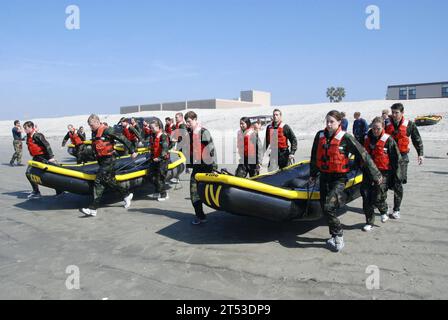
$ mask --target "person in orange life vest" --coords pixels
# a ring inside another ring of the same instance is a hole
[[[95,153],[99,167],[94,184],[94,202],[87,208],[82,208],[81,211],[87,216],[93,217],[97,215],[97,210],[99,206],[106,187],[110,188],[113,191],[117,191],[124,199],[124,206],[126,209],[130,207],[133,194],[128,192],[130,191],[118,183],[115,178],[115,164],[114,145],[116,140],[122,143],[125,149],[128,150],[131,155],[131,159],[135,159],[137,156],[134,146],[122,135],[114,132],[113,128],[110,128],[101,123],[99,117],[96,115],[91,115],[88,120],[88,123],[92,131],[92,135],[93,139],[92,143],[92,147]]]
[[[187,128],[187,126],[184,119],[183,113],[180,112],[175,115],[175,122],[176,120],[175,128],[174,132],[171,138],[172,145],[171,148],[176,150],[180,152],[183,152],[182,145],[183,141],[188,140],[189,134]],[[190,173],[190,169],[186,167],[186,173],[188,174]]]
[[[369,154],[373,160],[376,166],[381,172],[383,179],[380,185],[374,183],[368,173],[364,173],[364,176],[361,188],[361,193],[363,200],[363,210],[366,217],[366,224],[363,228],[363,231],[371,231],[375,222],[374,208],[376,207],[380,210],[382,224],[389,220],[388,213],[387,197],[388,185],[391,180],[400,179],[401,174],[400,171],[401,155],[394,139],[384,131],[385,125],[382,117],[376,117],[371,124],[371,129],[366,136],[364,145],[365,149]]]
[[[45,163],[56,164],[53,152],[50,145],[42,133],[36,132],[34,123],[30,121],[25,122],[23,127],[27,136],[26,138],[28,149],[33,161]],[[38,185],[27,175],[27,177],[32,187],[33,191],[28,197],[28,199],[37,199],[41,197]]]
[[[75,129],[73,125],[69,124],[71,125],[68,125],[68,132],[64,138],[63,139],[62,143],[62,147],[65,147],[66,143],[70,139],[72,144],[75,146],[74,153],[74,154],[77,159],[77,163],[80,164],[83,162],[84,158],[85,146],[83,141],[77,130]]]
[[[282,112],[276,108],[273,113],[273,121],[267,128],[265,142],[265,151],[271,146],[270,160],[269,167],[269,171],[273,171],[278,167],[282,169],[288,166],[290,162],[294,160],[294,155],[297,150],[297,140],[294,133],[290,127],[282,122]],[[289,150],[288,139],[292,147]]]
[[[169,117],[168,117],[166,118],[165,119],[165,131],[168,135],[172,136],[171,135],[175,129],[175,126],[173,122],[173,119]]]
[[[133,126],[128,119],[124,118],[121,119],[121,123],[123,130],[123,134],[131,143],[134,149],[137,150],[138,144],[142,139],[140,132],[138,129],[138,126]]]
[[[143,140],[142,141],[144,146],[147,147],[148,147],[150,142],[150,138],[152,134],[152,130],[150,125],[145,119],[143,122],[143,126],[141,134]]]
[[[165,201],[169,199],[165,186],[166,177],[167,175],[170,156],[169,149],[169,139],[167,135],[162,130],[158,121],[154,119],[150,124],[153,133],[150,139],[151,139],[152,150],[150,154],[150,165],[149,174],[152,179],[156,189],[156,193],[151,198],[156,199],[160,202]]]
[[[240,164],[239,164],[235,174],[238,177],[246,178],[249,173],[250,178],[258,175],[261,167],[262,155],[262,148],[261,141],[258,136],[258,132],[253,128],[250,120],[247,116],[240,119],[240,129],[238,132],[237,143],[238,151],[240,158]]]
[[[198,225],[207,222],[206,216],[204,213],[201,199],[198,193],[197,186],[197,182],[195,178],[196,174],[201,173],[211,173],[217,169],[216,150],[210,132],[206,129],[200,126],[196,112],[190,111],[185,116],[186,123],[189,130],[189,138],[186,144],[182,144],[187,158],[187,167],[192,168],[192,172],[190,180],[190,193],[191,201],[195,211],[196,217],[192,222],[193,225]]]
[[[403,195],[403,184],[407,184],[407,173],[409,161],[410,141],[411,140],[418,154],[417,161],[419,165],[423,164],[424,157],[423,142],[417,127],[414,122],[405,119],[404,114],[404,106],[400,102],[391,106],[392,117],[390,117],[390,121],[385,130],[387,134],[391,135],[396,141],[402,157],[401,166],[401,179],[397,179],[392,183],[394,192],[394,206],[391,218],[396,219],[400,219],[400,212]]]
[[[347,174],[351,171],[349,158],[351,154],[355,156],[356,163],[362,165],[373,181],[379,185],[382,181],[382,175],[363,146],[359,144],[353,136],[341,130],[341,125],[342,117],[340,112],[335,110],[329,112],[326,117],[326,126],[325,130],[319,131],[315,137],[311,153],[310,174],[310,185],[314,184],[319,173],[320,197],[320,201],[323,213],[327,220],[331,237],[327,242],[328,246],[335,251],[340,251],[344,246],[343,233],[343,229],[337,215],[337,209],[339,209],[344,196],[345,185],[348,181]]]

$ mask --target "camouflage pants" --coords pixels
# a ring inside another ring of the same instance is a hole
[[[129,194],[129,191],[118,183],[115,178],[115,168],[114,170],[115,163],[115,159],[113,157],[105,158],[98,161],[99,165],[99,169],[97,173],[95,182],[94,183],[94,199],[93,203],[88,208],[95,210],[99,207],[104,192],[108,187],[111,191],[115,191],[119,192],[121,197],[124,198]]]
[[[320,201],[323,213],[327,220],[329,227],[330,234],[333,236],[343,236],[343,231],[341,223],[337,215],[337,211],[340,207],[342,200],[344,196],[345,185],[347,181],[346,175],[340,175],[320,174]]]
[[[392,185],[392,189],[394,190],[394,211],[400,211],[401,205],[403,198],[404,194],[404,190],[403,185],[408,183],[407,182],[407,175],[409,160],[409,158],[407,154],[402,154],[402,162],[400,163],[401,175],[401,179],[397,181],[394,181]]]
[[[205,166],[193,166],[193,170],[190,179],[190,196],[192,204],[195,210],[196,216],[200,219],[204,219],[205,215],[202,208],[202,202],[198,192],[198,184],[195,178],[195,175],[199,173],[209,173],[213,172],[214,167],[213,166],[209,166],[203,165]]]
[[[251,178],[252,177],[259,175],[259,170],[257,170],[257,165],[251,164],[239,164],[239,165],[236,171],[235,176],[243,178],[246,178],[248,174]]]
[[[22,159],[22,155],[23,145],[21,140],[14,140],[13,143],[14,151],[15,151],[10,162],[13,163],[17,160],[17,164],[21,164]]]
[[[156,192],[161,194],[163,195],[161,196],[166,195],[166,190],[165,186],[166,178],[168,171],[168,163],[167,161],[164,161],[160,162],[151,162],[149,170],[151,176],[151,180],[155,186]]]
[[[278,155],[279,156],[275,157],[276,156],[271,154],[271,158],[268,166],[269,172],[270,172],[274,171],[278,169],[283,169],[287,167],[288,165],[290,152],[288,148],[284,150],[280,150],[278,151]]]
[[[34,156],[32,160],[36,162],[39,162],[47,164],[49,159],[49,157],[44,155],[40,156]],[[33,192],[38,193],[40,192],[38,184],[31,180],[29,176],[27,174],[27,178],[32,186]]]
[[[389,179],[389,174],[385,172],[382,174],[383,178],[383,182],[379,185],[375,184],[368,175],[364,175],[364,179],[361,188],[361,193],[363,200],[363,210],[366,217],[366,223],[373,226],[375,222],[375,216],[374,212],[375,206],[379,210],[381,215],[387,214],[388,209],[387,200],[388,183]]]
[[[81,164],[82,163],[87,162],[85,155],[86,151],[86,147],[83,143],[82,145],[76,146],[74,152],[74,154],[77,159],[77,164]]]

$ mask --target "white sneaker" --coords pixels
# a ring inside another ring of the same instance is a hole
[[[158,197],[157,201],[162,202],[167,201],[165,200],[169,200],[169,196],[168,193],[165,197],[161,197],[163,196]]]
[[[124,208],[126,209],[130,208],[132,199],[133,199],[133,193],[131,193],[125,198],[124,199]]]
[[[160,193],[153,193],[155,194],[149,195],[149,198],[152,200],[158,200],[160,197]]]
[[[169,182],[172,184],[178,184],[179,183],[179,179],[175,178],[172,178]]]
[[[392,215],[391,216],[392,219],[396,219],[397,220],[401,218],[400,213],[400,211],[394,211]]]
[[[36,192],[31,192],[27,197],[27,199],[31,200],[43,198],[42,197],[40,192],[34,193]]]
[[[327,241],[327,245],[334,251],[339,252],[343,249],[345,245],[344,242],[343,237],[342,237],[337,236],[333,237]]]
[[[382,223],[386,223],[389,219],[388,215],[386,214],[382,215],[381,216],[381,221]]]
[[[361,229],[365,232],[370,232],[373,228],[373,226],[369,224],[366,225]]]
[[[95,210],[87,208],[82,208],[81,212],[82,211],[86,216],[96,217],[97,215],[97,210]]]

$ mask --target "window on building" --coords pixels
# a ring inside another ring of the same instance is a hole
[[[400,88],[399,91],[399,100],[406,100],[408,99],[407,95],[408,91],[407,88]]]
[[[443,85],[442,88],[442,97],[448,97],[448,85]]]
[[[414,87],[410,88],[409,87],[408,94],[408,99],[416,99],[416,88]]]

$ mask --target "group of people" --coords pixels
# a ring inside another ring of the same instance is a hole
[[[403,187],[407,182],[407,173],[409,161],[410,141],[414,145],[418,156],[417,161],[419,165],[423,165],[423,143],[416,125],[404,117],[404,107],[400,102],[391,106],[391,115],[385,119],[384,115],[387,111],[383,112],[383,116],[374,118],[369,129],[363,139],[353,136],[342,130],[343,115],[337,111],[330,111],[326,117],[326,128],[318,132],[314,141],[311,156],[311,162],[310,183],[314,183],[320,172],[320,198],[322,209],[328,221],[331,237],[327,242],[331,249],[339,252],[344,247],[343,228],[337,216],[337,212],[348,180],[347,175],[350,171],[350,157],[353,155],[357,164],[363,172],[363,180],[361,188],[361,193],[363,200],[363,210],[366,216],[366,224],[362,230],[367,232],[371,231],[375,222],[374,208],[379,208],[382,223],[388,222],[389,218],[400,219],[400,211],[403,198]],[[394,191],[394,204],[393,211],[389,214],[387,202],[387,193],[390,188]]]
[[[361,139],[357,130],[354,137],[344,130],[343,123],[344,115],[338,111],[332,111],[327,114],[325,129],[317,133],[312,146],[309,185],[314,184],[319,175],[321,207],[328,222],[331,237],[327,243],[334,251],[340,251],[344,246],[343,229],[337,215],[337,210],[340,206],[350,171],[351,156],[364,175],[361,190],[366,223],[362,230],[371,232],[375,222],[374,208],[378,208],[383,224],[390,218],[399,219],[403,193],[403,185],[407,183],[407,171],[411,140],[418,153],[418,164],[423,164],[423,143],[415,123],[404,118],[404,107],[399,102],[391,107],[391,116],[385,110],[382,117],[375,117]],[[115,159],[114,146],[117,141],[121,143],[134,160],[137,156],[137,148],[140,142],[149,145],[151,150],[149,154],[150,173],[157,191],[151,198],[161,201],[169,199],[165,185],[171,149],[182,151],[187,157],[187,168],[191,170],[190,187],[190,197],[195,213],[194,225],[199,225],[207,222],[195,177],[199,173],[212,173],[218,169],[216,151],[211,133],[199,123],[197,113],[190,111],[184,115],[180,113],[176,114],[175,121],[170,118],[166,119],[165,129],[158,120],[145,123],[141,129],[134,119],[121,119],[123,134],[118,133],[112,128],[103,123],[97,115],[92,115],[87,119],[92,132],[92,148],[99,167],[94,184],[94,199],[90,206],[81,210],[86,216],[96,216],[106,187],[119,192],[124,200],[124,208],[130,207],[133,194],[116,182],[114,169]],[[297,139],[292,129],[283,122],[281,110],[276,109],[273,113],[273,121],[267,126],[264,144],[260,140],[261,121],[252,122],[246,116],[240,120],[237,149],[241,159],[235,174],[237,177],[259,176],[264,153],[268,151],[270,159],[269,168],[274,169],[278,168],[283,169],[294,163],[294,155],[297,150]],[[29,121],[24,124],[25,138],[22,138],[20,124],[17,120],[13,132],[15,153],[12,160],[22,163],[18,151],[22,140],[26,139],[29,151],[35,162],[56,163],[50,146],[43,135],[37,131],[33,123]],[[69,125],[69,130],[63,141],[63,146],[70,139],[80,153],[86,136],[82,132]],[[390,188],[394,190],[394,211],[389,215],[387,201],[387,192]],[[41,198],[37,184],[30,180],[33,190],[29,197],[31,199]],[[356,114],[358,121],[361,114]]]

